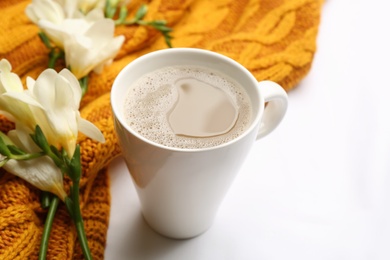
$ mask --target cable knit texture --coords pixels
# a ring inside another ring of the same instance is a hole
[[[292,89],[309,71],[314,56],[322,0],[316,0],[168,0],[155,0],[145,1],[133,0],[128,5],[130,18],[142,3],[147,3],[149,8],[145,20],[165,19],[173,30],[173,47],[191,47],[211,50],[231,57],[246,67],[259,80],[273,80],[282,85],[287,91]],[[110,212],[110,185],[107,167],[111,160],[121,154],[114,131],[109,96],[109,92],[113,81],[121,69],[135,58],[152,51],[167,48],[163,38],[154,28],[134,26],[118,26],[115,33],[125,35],[125,42],[113,63],[100,74],[91,73],[89,83],[89,91],[82,101],[82,116],[96,124],[103,132],[107,141],[103,144],[95,142],[81,135],[78,140],[81,146],[83,173],[81,184],[81,207],[88,240],[94,259],[103,259]],[[0,169],[0,259],[37,259],[39,247],[46,211],[41,209],[39,201],[40,191],[18,178]],[[7,58],[11,63],[14,71],[25,81],[27,75],[35,78],[48,66],[48,51],[38,37],[39,28],[29,21],[23,11],[31,1],[15,0],[0,1],[0,58]],[[48,259],[83,259],[75,230],[63,204],[56,214],[49,242]],[[0,116],[0,130],[7,132],[15,126],[4,117]],[[56,69],[60,70],[65,64],[58,61]]]

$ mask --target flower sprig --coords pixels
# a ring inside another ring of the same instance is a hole
[[[132,25],[149,26],[161,32],[168,46],[172,48],[170,31],[171,33],[172,29],[168,27],[166,20],[159,20],[145,21],[143,19],[146,14],[148,9],[146,5],[142,5],[136,13],[134,18],[127,20],[128,11],[126,5],[128,1],[124,0],[96,0],[92,1],[80,0],[32,0],[32,4],[28,5],[25,11],[30,20],[39,26],[41,30],[39,34],[42,41],[49,50],[49,62],[48,67],[53,69],[57,59],[64,59],[67,68],[79,79],[83,89],[83,95],[87,90],[87,78],[90,72],[101,73],[104,67],[112,63],[113,60],[119,51],[125,39],[123,35],[115,36],[115,25]]]
[[[43,232],[41,245],[39,259],[46,259],[46,255],[51,228],[54,218],[54,214],[59,204],[60,199],[64,202],[71,217],[75,225],[83,253],[86,259],[92,259],[85,232],[80,208],[79,189],[81,174],[81,168],[80,147],[78,144],[71,159],[63,148],[60,152],[55,146],[49,144],[41,128],[37,125],[34,133],[30,134],[31,138],[41,151],[33,153],[29,153],[19,148],[3,133],[0,134],[0,152],[3,158],[0,165],[10,172],[16,174],[40,189],[56,194],[58,196],[48,196],[52,198],[49,204],[50,208],[46,220]],[[70,192],[69,196],[65,193],[62,181],[64,175],[69,177],[71,181]],[[41,170],[44,166],[50,170],[39,173],[36,170]],[[34,173],[26,173],[31,170]],[[52,178],[48,174],[54,174]],[[33,161],[38,158],[40,161]],[[54,168],[54,163],[58,170]],[[60,175],[58,169],[62,172]]]
[[[80,204],[79,191],[81,175],[81,166],[80,147],[78,144],[72,157],[70,159],[65,150],[60,151],[55,147],[49,144],[42,131],[38,125],[35,131],[36,132],[30,136],[34,141],[42,150],[45,155],[51,158],[58,168],[61,169],[62,174],[68,176],[72,182],[70,189],[70,195],[63,198],[69,214],[75,224],[80,244],[84,255],[86,259],[92,259],[91,253],[88,244],[81,213]],[[40,259],[46,259],[46,254],[48,243],[47,243],[50,231],[50,227],[54,218],[54,214],[50,214],[51,211],[55,212],[55,210],[58,205],[58,197],[53,197],[52,200],[48,216],[46,219],[46,223],[50,223],[44,228],[44,236],[42,240],[45,242],[41,243]]]
[[[78,80],[69,70],[65,69],[58,73],[51,69],[47,69],[40,74],[36,81],[27,77],[27,89],[24,89],[20,79],[17,75],[11,72],[12,67],[8,61],[3,59],[0,63],[0,111],[11,121],[15,122],[15,129],[8,132],[7,134],[0,132],[0,164],[6,171],[23,179],[44,192],[43,207],[49,207],[42,237],[39,256],[40,260],[46,259],[49,236],[55,213],[60,201],[64,202],[71,218],[75,224],[79,240],[86,259],[92,259],[88,245],[81,214],[79,192],[81,173],[81,160],[80,147],[77,143],[78,131],[82,132],[87,136],[100,142],[105,142],[104,136],[94,124],[80,117],[79,106],[82,95]],[[69,195],[66,193],[63,182],[64,176],[68,176],[71,181]]]
[[[73,73],[80,82],[83,96],[87,91],[88,74],[92,71],[100,73],[104,67],[110,64],[120,49],[125,39],[122,35],[114,36],[115,24],[113,20],[104,18],[102,1],[81,1],[37,0],[33,0],[31,4],[27,6],[25,11],[30,20],[39,26],[41,30],[39,34],[41,40],[49,50],[49,60],[48,67],[53,69],[58,59],[64,59],[66,67]]]
[[[148,10],[147,4],[143,4],[137,11],[135,15],[131,20],[127,20],[128,10],[124,5],[119,8],[119,14],[118,19],[114,21],[116,25],[135,25],[148,26],[152,27],[160,32],[163,36],[168,47],[172,48],[172,44],[171,42],[172,36],[169,34],[172,32],[172,28],[168,27],[166,20],[157,20],[147,21],[143,20]],[[107,3],[106,10],[106,16],[113,18],[113,14],[116,12],[116,8],[114,8],[115,12],[111,11],[114,9]]]

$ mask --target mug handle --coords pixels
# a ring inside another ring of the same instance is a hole
[[[287,93],[285,91],[280,85],[272,81],[260,81],[258,85],[259,86],[261,95],[264,97],[264,101],[268,103],[264,111],[258,134],[255,140],[258,140],[263,137],[267,135],[275,129],[279,124],[282,120],[287,111],[288,103]]]

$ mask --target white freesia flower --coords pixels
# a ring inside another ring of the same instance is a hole
[[[98,128],[91,123],[80,116],[79,107],[81,96],[81,89],[79,83],[74,75],[69,70],[65,69],[58,73],[51,69],[47,69],[40,75],[36,81],[30,78],[27,79],[27,95],[15,95],[14,98],[30,104],[38,125],[41,127],[49,143],[58,147],[63,147],[67,152],[69,156],[72,156],[76,146],[78,131],[82,132],[91,138],[104,143],[104,137]],[[34,105],[34,102],[38,102],[40,106]]]
[[[58,46],[64,50],[66,66],[70,68],[74,75],[79,79],[85,76],[93,70],[97,73],[100,73],[105,65],[110,63],[116,55],[124,42],[124,36],[120,36],[114,37],[115,24],[113,20],[104,18],[102,13],[95,9],[87,14],[84,19],[66,19],[60,24],[56,24],[43,20],[39,22],[39,25],[52,41]]]
[[[42,30],[57,47],[64,49],[64,42],[69,38],[74,35],[83,35],[92,25],[98,21],[105,19],[102,11],[98,10],[93,10],[86,15],[81,18],[72,18],[64,19],[57,23],[51,21],[46,19],[39,20],[37,24]]]
[[[52,22],[56,24],[60,24],[64,19],[73,18],[83,18],[84,15],[95,9],[103,11],[105,4],[105,0],[32,0],[32,3],[27,6],[25,12],[31,21],[37,24],[41,20],[46,20]]]
[[[15,122],[19,122],[24,125],[28,126],[32,129],[35,127],[36,123],[33,115],[30,106],[22,101],[16,100],[9,96],[18,93],[20,94],[24,92],[23,86],[19,76],[11,72],[12,66],[7,60],[3,59],[0,62],[0,111],[8,117],[11,120]],[[36,102],[35,102],[35,107],[40,105]]]
[[[47,156],[43,156],[33,159],[24,161],[11,159],[3,166],[5,170],[23,179],[41,190],[47,191],[57,195],[60,199],[64,201],[67,195],[64,189],[63,182],[63,177],[59,168],[53,163],[52,159]],[[30,137],[28,131],[29,129],[22,125],[17,125],[16,129],[9,132],[8,135],[15,145],[27,152],[32,153],[39,151],[39,149]]]
[[[54,44],[65,52],[65,63],[79,80],[93,71],[100,73],[105,65],[110,64],[120,49],[124,41],[124,36],[120,36],[114,37],[115,23],[112,19],[108,19],[104,18],[103,6],[104,1],[98,0],[56,0],[35,0],[26,8],[26,13],[31,20],[36,23]],[[84,11],[85,15],[78,11],[79,8]]]
[[[59,169],[48,156],[44,156],[39,158],[23,161],[19,161],[11,159],[3,166],[4,169],[13,174],[23,179],[31,184],[41,190],[50,192],[57,195],[60,199],[64,201],[66,196],[67,196],[63,186],[63,179],[61,171]]]
[[[2,60],[0,63],[0,87],[0,92],[0,109],[11,115],[17,124],[24,125],[30,129],[30,133],[34,132],[36,125],[39,125],[43,132],[49,143],[59,148],[64,148],[69,156],[73,156],[77,141],[78,131],[82,132],[87,136],[100,142],[105,142],[104,137],[100,130],[94,125],[80,116],[79,107],[81,96],[81,89],[78,80],[69,70],[65,69],[58,73],[52,69],[48,69],[41,73],[36,81],[27,77],[27,90],[20,91],[20,84],[17,88],[19,91],[8,91],[9,87],[4,86],[14,85],[17,80],[10,71],[10,66],[8,61]],[[10,78],[13,78],[12,84],[8,84]],[[24,109],[19,110],[16,104]],[[3,78],[7,79],[3,82]]]
[[[65,15],[64,10],[61,5],[57,2],[52,0],[32,0],[32,3],[27,6],[25,10],[26,15],[28,16],[30,20],[36,24],[41,20],[46,20],[51,22],[57,24],[61,23],[65,18]]]
[[[66,65],[70,67],[70,68],[77,78],[81,78],[87,75],[92,70],[97,73],[100,73],[105,65],[109,65],[118,52],[124,41],[124,36],[120,36],[114,37],[115,23],[110,19],[104,19],[96,22],[82,35],[74,35],[66,40],[64,45]]]

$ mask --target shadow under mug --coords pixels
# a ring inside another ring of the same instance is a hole
[[[145,221],[157,232],[165,236],[178,239],[191,238],[204,232],[211,226],[220,205],[226,193],[238,172],[254,142],[273,131],[278,125],[286,113],[288,101],[286,92],[276,83],[269,81],[258,82],[248,70],[234,60],[220,54],[206,50],[187,48],[174,48],[152,52],[138,58],[127,65],[118,75],[114,82],[111,92],[111,102],[114,118],[114,124],[124,158],[136,188]],[[231,141],[214,147],[202,149],[181,149],[164,146],[149,140],[136,132],[126,123],[124,113],[124,105],[128,90],[131,84],[147,73],[164,67],[178,65],[201,66],[224,73],[238,82],[246,91],[251,99],[252,107],[252,122],[246,131],[238,137]]]

